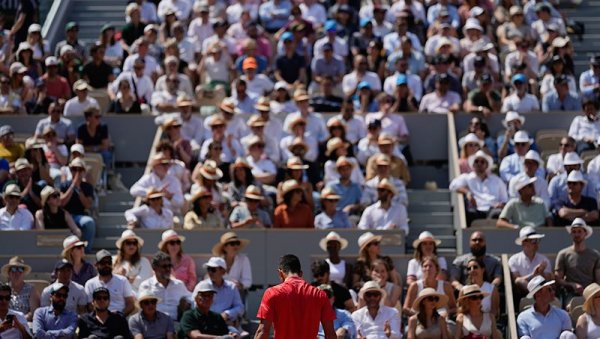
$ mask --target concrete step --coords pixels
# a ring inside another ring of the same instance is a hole
[[[411,201],[408,207],[408,211],[409,215],[412,213],[436,212],[451,212],[452,208],[449,201],[447,202],[440,201],[438,202],[429,202]]]
[[[101,227],[97,228],[96,237],[96,238],[111,237],[120,237],[123,231],[127,228],[126,225],[116,224],[114,225],[104,225]]]
[[[454,236],[443,235],[441,236],[436,236],[437,239],[441,240],[441,244],[437,247],[439,248],[448,248],[455,249],[456,245],[456,237]],[[407,243],[407,248],[412,248],[412,242],[418,238],[418,234],[412,234],[412,231],[407,237],[406,239]]]
[[[440,201],[445,202],[450,202],[450,191],[446,189],[441,189],[434,191],[423,190],[411,189],[407,190],[408,196],[410,202],[414,201],[415,203],[422,202],[436,202]]]
[[[427,225],[431,224],[452,225],[453,223],[453,212],[432,212],[430,213],[413,213],[409,215],[411,225]]]
[[[108,226],[106,227],[111,227],[111,225],[124,225],[126,224],[126,220],[123,213],[121,212],[100,212],[99,214],[98,225],[101,227]]]
[[[445,225],[429,224],[424,225],[420,224],[411,224],[409,225],[411,237],[412,236],[418,237],[419,234],[424,231],[430,231],[435,237],[445,235],[452,236],[456,233],[452,224]]]
[[[119,236],[110,236],[112,237],[107,237],[97,238],[94,240],[94,244],[93,246],[95,250],[104,249],[108,250],[112,252],[116,252],[116,245],[115,243]]]
[[[130,194],[129,192],[106,192],[108,193],[104,196],[100,198],[100,201],[108,201],[119,200],[124,201],[129,200],[133,200],[133,198]]]
[[[132,208],[134,204],[134,200],[128,201],[122,201],[117,200],[113,201],[109,201],[101,203],[100,204],[100,210],[104,212],[121,212],[121,213],[128,209]]]

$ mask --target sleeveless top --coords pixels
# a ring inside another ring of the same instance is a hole
[[[25,283],[21,290],[18,294],[13,288],[12,292],[9,307],[10,309],[21,312],[26,315],[30,310],[29,300],[33,287],[31,284]]]
[[[45,229],[63,229],[67,228],[67,225],[65,217],[65,213],[63,209],[59,208],[57,213],[51,213],[49,209],[43,211],[43,215],[44,225]]]
[[[593,319],[589,314],[585,313],[584,313],[587,320],[587,326],[586,333],[588,338],[600,338],[600,325],[596,324]]]
[[[330,269],[330,280],[334,281],[339,284],[345,286],[345,281],[344,281],[346,273],[346,264],[345,260],[341,260],[338,264],[335,264],[331,263],[330,259],[326,259],[326,261],[329,265]]]
[[[482,335],[486,337],[490,337],[491,339],[492,333],[492,321],[490,313],[483,313],[483,320],[481,325],[479,329],[472,323],[470,315],[466,314],[464,315],[462,328],[463,336],[466,336],[470,334]]]
[[[482,292],[490,293],[489,294],[489,295],[483,299],[481,304],[482,312],[486,313],[487,312],[491,312],[492,302],[492,293],[494,289],[494,285],[488,282],[484,282],[482,286],[480,287]]]
[[[439,319],[436,323],[431,326],[427,328],[424,328],[422,324],[418,321],[417,326],[415,332],[416,336],[414,336],[418,339],[434,339],[441,338],[442,335],[441,330],[439,323]]]

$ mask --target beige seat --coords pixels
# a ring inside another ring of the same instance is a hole
[[[89,183],[95,186],[99,185],[102,175],[102,171],[104,167],[102,156],[98,153],[89,153],[89,152],[85,154],[83,161],[85,161],[87,173],[87,178]]]
[[[107,89],[96,89],[89,91],[89,96],[97,100],[98,103],[100,107],[100,111],[102,114],[107,113],[108,110],[110,106],[111,100],[106,90]]]
[[[496,224],[497,220],[495,219],[476,219],[471,223],[470,228],[485,228],[496,227]]]
[[[569,313],[572,323],[573,327],[576,327],[576,324],[578,319],[581,315],[585,313],[582,305],[577,305],[579,306],[574,307]]]
[[[45,288],[50,285],[49,281],[43,280],[31,279],[33,280],[25,280],[25,283],[29,283],[29,284],[33,285],[34,289],[37,291],[40,296]]]
[[[581,296],[576,296],[571,299],[567,306],[567,311],[574,310],[576,307],[581,306],[582,306],[585,301],[585,298]]]

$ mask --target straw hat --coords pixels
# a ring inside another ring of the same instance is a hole
[[[237,234],[234,232],[225,232],[220,238],[219,242],[212,247],[212,251],[211,251],[213,255],[218,256],[222,255],[223,251],[223,247],[228,243],[236,241],[240,241],[240,246],[239,248],[240,250],[247,245],[250,241],[247,239],[238,238]]]
[[[212,180],[219,180],[223,175],[222,171],[219,169],[216,162],[212,160],[206,160],[202,166],[199,171],[202,176],[207,179]]]
[[[311,99],[305,89],[297,89],[294,93],[293,97],[294,101],[305,101]]]
[[[299,137],[295,137],[297,138],[294,138],[288,147],[288,149],[290,152],[292,151],[294,147],[298,147],[299,146],[303,148],[305,153],[308,151],[309,147],[304,141],[303,138]]]
[[[249,185],[246,189],[244,195],[245,198],[253,200],[264,200],[262,193],[260,188],[254,185]]]
[[[457,302],[461,302],[463,300],[472,296],[481,295],[485,297],[489,296],[489,293],[481,291],[480,287],[475,284],[471,284],[473,285],[467,285],[463,287],[461,291],[462,295],[457,299]]]
[[[419,292],[417,299],[413,302],[412,309],[419,312],[421,302],[425,299],[429,297],[437,297],[438,301],[435,306],[436,308],[440,308],[445,306],[448,301],[448,297],[444,294],[438,293],[435,289],[431,288],[425,288]]]
[[[310,166],[303,164],[302,160],[298,157],[292,157],[288,159],[286,165],[287,169],[298,170],[303,170],[308,168]]]
[[[247,124],[250,127],[264,127],[267,123],[262,116],[258,115],[253,115],[248,119]]]
[[[386,189],[392,192],[394,194],[392,195],[397,195],[398,193],[396,188],[390,180],[386,178],[385,178],[381,180],[380,180],[377,186],[378,189]]]
[[[146,196],[145,199],[148,200],[161,197],[164,197],[165,194],[157,188],[156,187],[152,187],[146,192]]]
[[[292,131],[296,125],[301,124],[302,124],[306,125],[307,123],[306,119],[299,115],[297,116],[292,118],[290,122],[289,121],[288,130],[291,131]]]
[[[169,230],[164,231],[161,236],[161,240],[158,244],[158,248],[161,250],[163,249],[164,245],[170,241],[175,240],[179,240],[184,243],[186,237],[178,235],[176,231],[171,229],[167,229]]]
[[[537,275],[530,280],[527,286],[529,293],[527,294],[527,298],[534,298],[534,296],[538,291],[544,287],[552,285],[555,283],[555,280],[546,280],[543,276]]]
[[[327,128],[337,127],[341,127],[345,129],[346,129],[346,125],[344,121],[339,118],[335,117],[330,118],[327,123]]]
[[[40,194],[41,196],[41,203],[42,207],[45,206],[46,203],[48,199],[52,194],[59,193],[59,191],[54,188],[54,187],[50,185],[46,185],[42,190]]]
[[[87,246],[88,242],[80,240],[77,236],[73,235],[70,235],[63,240],[63,250],[61,253],[62,256],[66,258],[69,251],[75,247],[80,246]]]
[[[73,84],[73,90],[81,90],[79,91],[85,90],[89,90],[90,88],[89,84],[84,80],[82,79],[78,80]]]
[[[338,137],[335,137],[330,139],[327,143],[327,145],[325,155],[329,156],[339,148],[348,148],[349,144]]]
[[[10,259],[8,263],[1,268],[0,271],[3,276],[8,276],[8,272],[11,267],[20,267],[24,268],[24,275],[28,275],[31,271],[31,267],[30,266],[25,264],[24,260],[18,256],[15,256]]]
[[[585,221],[581,218],[576,218],[572,223],[570,226],[566,226],[566,231],[570,234],[573,228],[583,227],[586,231],[586,235],[585,239],[588,239],[593,234],[593,230],[592,227],[588,226]]]
[[[474,162],[477,158],[482,158],[486,160],[488,164],[487,169],[488,171],[492,169],[493,165],[493,159],[488,154],[481,150],[479,150],[468,158],[468,162],[470,167],[473,168]]]
[[[177,107],[187,107],[194,106],[195,102],[187,96],[185,95],[181,95],[177,97],[176,104]]]
[[[321,192],[320,194],[321,200],[340,200],[341,198],[333,188],[329,187],[325,187]]]
[[[17,159],[14,166],[16,171],[19,171],[26,168],[32,169],[33,167],[26,158],[20,158],[18,159]]]
[[[122,244],[125,240],[129,240],[133,239],[137,240],[139,248],[143,247],[144,243],[144,241],[141,237],[137,236],[133,230],[125,230],[122,234],[120,238],[116,241],[116,246],[119,250],[121,248]]]
[[[341,156],[337,159],[336,164],[336,168],[339,168],[345,166],[349,166],[353,168],[354,168],[355,164],[351,159],[345,156]]]
[[[194,194],[189,197],[188,201],[192,203],[193,203],[198,199],[204,197],[212,197],[212,195],[204,186],[200,186],[194,193]]]
[[[270,101],[268,97],[260,97],[254,107],[255,107],[256,110],[261,111],[270,111]]]
[[[348,243],[347,239],[341,237],[337,232],[331,231],[324,238],[320,239],[319,243],[319,247],[324,251],[327,251],[327,243],[331,241],[336,241],[340,243],[341,250],[345,249],[348,245]]]
[[[296,180],[292,179],[285,181],[282,186],[282,195],[284,196],[291,191],[299,189],[302,190],[302,188]]]
[[[137,299],[138,307],[141,307],[142,302],[146,300],[156,300],[157,304],[161,303],[162,300],[153,293],[152,291],[148,290],[142,290],[139,295]]]
[[[151,157],[150,164],[152,167],[159,165],[160,164],[169,164],[171,163],[171,159],[167,158],[164,153],[160,152],[159,152],[155,154]]]
[[[376,291],[382,294],[381,300],[382,304],[385,300],[387,295],[387,293],[384,289],[380,287],[379,283],[375,281],[367,281],[360,290],[359,293],[359,298],[364,299],[364,294],[371,291]]]
[[[73,158],[69,164],[69,168],[81,168],[85,170],[86,168],[85,161],[80,158]]]
[[[384,145],[393,144],[395,143],[395,139],[392,135],[385,133],[381,133],[378,138],[378,145]]]
[[[246,143],[247,150],[249,150],[252,146],[257,145],[265,145],[265,143],[261,137],[257,135],[253,135],[249,137]]]
[[[227,121],[223,118],[220,116],[213,116],[209,123],[209,127],[221,126],[225,126],[227,125]]]
[[[167,118],[162,125],[163,130],[164,129],[167,129],[171,127],[182,126],[182,122],[180,118],[178,117],[172,116],[168,118]]]
[[[505,128],[508,128],[508,123],[515,120],[519,120],[521,123],[522,126],[525,122],[525,117],[517,112],[513,111],[510,111],[506,113],[502,123]]]
[[[583,296],[585,299],[585,301],[583,305],[583,310],[587,313],[591,312],[590,311],[590,307],[593,302],[594,298],[600,291],[600,286],[599,284],[594,282],[589,285],[585,288],[583,292]]]
[[[235,112],[235,104],[232,99],[228,98],[224,98],[221,103],[219,107],[221,110],[231,114],[234,114]]]
[[[359,247],[359,252],[363,250],[366,246],[375,241],[379,242],[382,240],[382,236],[378,235],[374,235],[374,234],[370,232],[366,232],[359,237],[357,242]]]
[[[392,162],[390,157],[388,155],[384,154],[380,154],[376,157],[375,161],[376,165],[381,166],[390,166]]]
[[[530,226],[524,226],[519,232],[519,237],[515,240],[515,244],[521,246],[524,240],[531,239],[540,239],[545,237],[545,235],[543,234],[537,233],[536,229],[534,227]]]
[[[424,232],[421,232],[418,238],[419,239],[414,240],[412,246],[413,244],[413,248],[417,249],[420,244],[421,243],[425,241],[430,241],[434,242],[437,247],[441,244],[441,240],[435,238],[431,232],[427,231],[422,231]]]
[[[252,166],[248,163],[246,159],[242,157],[238,157],[232,165],[231,164],[232,169],[243,168],[247,168],[251,170],[252,168]]]
[[[36,138],[34,137],[29,137],[31,138],[27,138],[25,142],[25,146],[26,150],[33,149],[39,149],[44,147],[44,141]]]
[[[21,191],[18,185],[16,184],[10,184],[6,186],[3,193],[3,198],[5,198],[8,196],[15,196],[20,198],[21,196]]]

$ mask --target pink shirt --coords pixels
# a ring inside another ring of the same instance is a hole
[[[183,254],[179,263],[173,265],[172,271],[172,275],[177,279],[181,280],[185,285],[189,291],[193,291],[194,288],[197,282],[196,265],[193,259],[188,255]]]

